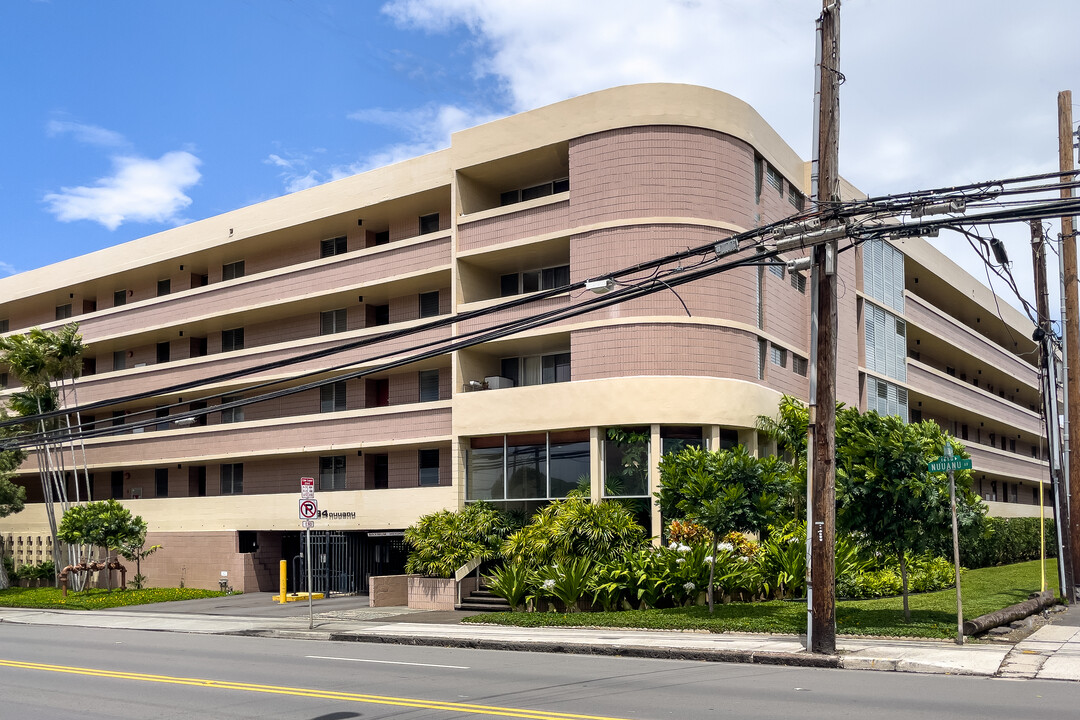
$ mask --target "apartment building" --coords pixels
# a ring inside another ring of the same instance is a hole
[[[598,92],[455,133],[447,149],[0,280],[0,333],[78,322],[88,349],[77,391],[80,404],[103,403],[86,421],[119,432],[84,442],[94,499],[118,498],[149,522],[151,542],[165,547],[142,565],[152,583],[216,587],[224,571],[231,586],[248,591],[276,589],[279,559],[300,569],[299,480],[314,477],[321,514],[315,523],[314,569],[322,589],[365,591],[368,576],[402,570],[402,531],[422,514],[482,499],[525,513],[580,486],[598,497],[634,498],[642,523],[658,532],[656,463],[662,453],[689,443],[769,451],[755,429],[757,416],[774,414],[782,393],[808,397],[809,278],[779,265],[748,267],[441,355],[356,377],[347,374],[410,358],[414,349],[472,334],[498,323],[572,306],[581,297],[543,292],[778,220],[804,208],[809,166],[746,104],[722,92],[694,86],[650,84]],[[964,440],[974,459],[978,491],[995,515],[1035,514],[1047,474],[1030,323],[928,243],[912,239],[868,244],[840,255],[838,399],[850,405],[937,422]],[[3,541],[21,563],[49,556],[48,526],[34,457],[21,470],[32,502],[0,525]],[[427,328],[432,321],[535,295],[536,301]],[[233,401],[314,381],[334,381],[240,406]],[[363,340],[411,327],[425,330],[368,345]],[[17,389],[13,376],[0,367],[0,399]],[[170,417],[202,411],[180,424]]]

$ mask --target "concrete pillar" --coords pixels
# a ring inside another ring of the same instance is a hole
[[[590,496],[593,503],[598,503],[603,499],[604,481],[603,469],[604,464],[602,455],[604,443],[601,428],[591,426],[590,431],[590,468],[591,490]]]
[[[649,493],[649,505],[651,512],[651,518],[653,538],[653,544],[658,545],[661,540],[661,517],[659,505],[654,495],[660,488],[660,474],[658,465],[662,454],[662,444],[659,425],[650,425],[649,461],[648,465],[649,471],[648,481]]]

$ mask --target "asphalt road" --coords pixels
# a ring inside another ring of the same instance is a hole
[[[130,631],[110,631],[1,624],[0,629],[0,719],[235,718],[330,720],[393,718],[401,720],[508,717],[547,720],[670,718],[685,720],[724,718],[862,719],[1072,717],[1078,692],[1075,683],[994,679],[579,656]]]

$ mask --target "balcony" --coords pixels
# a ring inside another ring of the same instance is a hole
[[[983,417],[995,419],[1007,425],[1036,436],[1042,433],[1040,415],[932,368],[922,363],[908,358],[908,386],[914,391],[938,400],[955,408],[974,413]]]
[[[909,322],[963,351],[982,362],[987,363],[1033,388],[1038,388],[1038,372],[1036,368],[964,324],[941,311],[922,298],[907,291],[905,299],[905,314]]]
[[[548,234],[563,232],[569,228],[569,192],[523,203],[495,208],[459,218],[458,223],[458,251],[463,253],[495,245]]]
[[[1004,451],[988,446],[975,443],[965,443],[965,448],[970,455],[973,463],[973,471],[1003,476],[1010,479],[1023,480],[1031,482],[1044,482],[1049,480],[1049,474],[1048,463],[1039,459]]]
[[[420,440],[431,441],[448,439],[451,431],[450,400],[334,413],[283,417],[250,422],[153,432],[90,440],[85,443],[89,468],[129,467],[175,463],[241,462],[245,459],[304,452],[323,452],[362,448],[368,445]]]
[[[154,328],[173,327],[207,318],[235,313],[240,310],[274,306],[307,299],[319,293],[330,293],[380,282],[388,278],[444,269],[450,262],[450,240],[448,231],[434,235],[295,265],[197,289],[107,310],[80,318],[80,329],[86,342],[129,335]]]
[[[299,341],[258,346],[240,351],[216,354],[127,370],[82,377],[78,382],[79,404],[86,404],[130,394],[153,391],[163,387],[201,380],[211,376],[244,370],[263,364],[284,361],[298,355],[327,349],[364,337],[407,328],[430,321],[426,319],[377,327],[346,333],[318,336]],[[407,352],[420,345],[450,338],[451,328],[442,327],[364,347],[357,348],[320,359],[316,359],[246,376],[229,384],[248,383],[275,377],[287,376],[324,368],[329,364],[354,363],[361,366],[370,358],[390,353]],[[191,392],[193,399],[197,393],[205,393],[218,386],[204,387]]]

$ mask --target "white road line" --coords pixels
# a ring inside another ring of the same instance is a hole
[[[385,664],[414,666],[440,668],[453,669],[470,669],[470,666],[460,666],[422,663],[380,660],[349,658],[341,657],[319,656],[305,656],[306,658],[313,659],[338,660],[342,661],[372,663]]]

